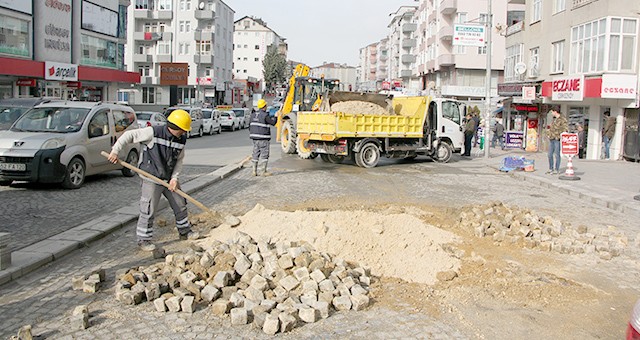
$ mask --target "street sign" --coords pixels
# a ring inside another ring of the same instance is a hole
[[[578,155],[578,133],[561,133],[561,155]]]
[[[536,90],[536,88],[535,87],[523,86],[522,89],[522,96],[524,100],[535,100]]]
[[[524,137],[524,133],[521,131],[505,131],[504,134],[505,141],[504,145],[505,149],[520,149],[523,147]]]
[[[464,46],[473,46],[482,47],[486,45],[485,36],[485,27],[478,25],[463,25],[457,24],[454,25],[453,40],[453,45]]]

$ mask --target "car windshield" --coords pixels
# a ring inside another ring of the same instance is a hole
[[[59,107],[44,107],[40,108],[35,108],[26,113],[18,119],[12,127],[10,131],[45,132],[69,133],[79,131],[90,109],[81,108]]]
[[[206,119],[211,119],[212,116],[212,112],[210,111],[203,111],[203,118]]]
[[[5,130],[9,129],[14,122],[25,112],[30,108],[18,107],[0,107],[0,130]]]
[[[221,117],[230,117],[231,115],[231,114],[227,112],[223,112],[222,114],[221,112]]]
[[[232,110],[236,115],[238,117],[243,117],[244,115],[244,111],[241,109],[237,109]]]
[[[147,121],[151,120],[151,118],[152,114],[148,113],[137,113],[136,115],[138,120],[143,120]]]

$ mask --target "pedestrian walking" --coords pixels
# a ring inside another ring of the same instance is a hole
[[[605,124],[603,130],[604,154],[605,159],[610,159],[610,148],[611,140],[613,137],[615,132],[616,118],[610,116],[610,111],[604,111],[605,120]]]
[[[548,154],[549,170],[545,173],[550,174],[559,174],[559,170],[561,161],[560,154],[560,143],[561,133],[568,131],[568,124],[567,119],[558,111],[552,108],[551,112],[554,118],[554,119],[549,129],[549,149]],[[555,165],[554,162],[554,156],[555,158]]]
[[[140,204],[140,213],[136,229],[136,234],[138,245],[143,251],[152,251],[157,248],[152,242],[154,218],[161,194],[167,199],[175,215],[176,225],[180,239],[199,239],[199,234],[191,230],[186,203],[186,199],[174,192],[179,188],[179,176],[182,170],[184,155],[184,148],[187,140],[186,133],[191,130],[191,117],[185,110],[174,110],[167,119],[167,124],[126,131],[115,143],[108,158],[112,163],[116,163],[120,152],[126,144],[141,143],[143,147],[139,168],[169,183],[168,188],[142,176],[142,184]]]
[[[504,143],[503,139],[504,133],[504,127],[501,122],[500,120],[497,120],[495,125],[493,129],[492,147],[495,147],[496,143],[497,140],[499,144],[501,149],[504,150]]]
[[[578,155],[579,159],[583,159],[586,147],[586,137],[583,125],[579,123],[576,126],[578,137]]]
[[[250,137],[252,139],[253,147],[252,159],[253,167],[253,176],[259,176],[258,170],[260,169],[262,176],[269,176],[272,174],[267,171],[271,134],[270,128],[277,123],[277,118],[269,115],[265,110],[267,104],[264,99],[260,99],[257,104],[258,110],[252,113],[249,129]]]
[[[478,128],[480,125],[480,119],[479,114],[480,116],[480,112],[479,110],[475,111],[474,109],[474,115],[473,113],[472,118],[475,124],[475,130],[473,134],[473,147],[475,147],[478,145],[480,136],[478,136]],[[485,142],[486,144],[486,139]]]
[[[464,143],[464,152],[462,156],[471,156],[471,152],[472,142],[477,126],[473,117],[471,113],[467,113],[465,126],[464,131],[465,142]]]

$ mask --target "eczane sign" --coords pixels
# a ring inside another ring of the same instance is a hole
[[[552,100],[557,101],[582,101],[584,97],[584,76],[577,77],[559,78],[552,81]]]

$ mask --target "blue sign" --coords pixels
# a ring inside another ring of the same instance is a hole
[[[520,131],[505,131],[504,138],[505,138],[505,142],[504,144],[505,148],[514,149],[523,149],[524,133]]]

